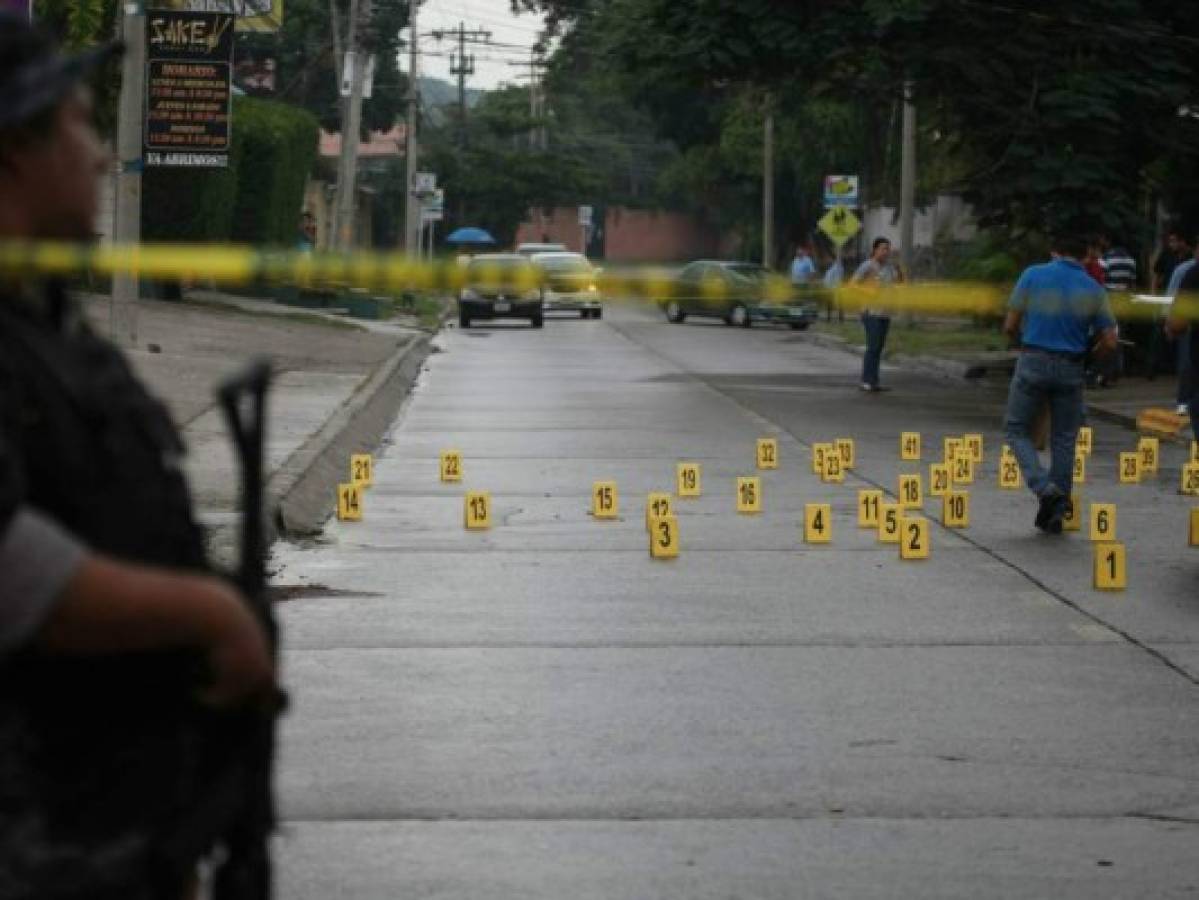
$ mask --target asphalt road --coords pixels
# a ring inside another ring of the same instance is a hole
[[[527,898],[1162,897],[1199,894],[1199,549],[1186,548],[1187,499],[1175,493],[1182,448],[1166,447],[1162,474],[1138,486],[1116,484],[1116,452],[1135,446],[1135,435],[1098,422],[1085,499],[1116,502],[1129,561],[1129,589],[1105,594],[1091,588],[1092,550],[1085,533],[1047,539],[1033,531],[1031,497],[996,486],[1002,385],[951,383],[885,370],[894,392],[864,396],[856,390],[858,360],[785,330],[668,323],[637,308],[613,307],[604,321],[550,320],[542,331],[509,324],[451,332],[379,456],[362,523],[332,523],[318,543],[279,549],[277,579],[297,596],[284,607],[287,679],[296,700],[284,730],[279,786],[286,832],[280,841],[281,898]],[[984,433],[988,458],[971,490],[971,526],[956,533],[933,523],[931,559],[908,562],[855,523],[857,489],[880,486],[893,493],[899,472],[925,471],[944,434]],[[676,501],[682,550],[676,560],[650,560],[642,510],[647,491],[672,489],[678,460],[702,463],[703,497]],[[808,465],[812,442],[854,437],[858,464],[844,485],[823,485]],[[825,548],[802,543],[803,505],[832,503],[835,539]],[[463,492],[491,491],[494,527],[480,533],[463,529]],[[592,482],[618,482],[622,518],[601,522],[589,515]],[[735,476],[762,475],[762,514],[735,512]],[[438,483],[438,453],[452,447],[464,453],[464,483]],[[920,430],[925,442],[923,467],[898,461],[899,431]],[[755,439],[778,438],[781,468],[754,472]]]

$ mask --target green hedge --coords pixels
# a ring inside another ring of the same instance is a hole
[[[143,181],[143,238],[148,241],[228,241],[290,247],[295,243],[305,184],[317,153],[318,127],[316,119],[306,111],[276,102],[239,96],[233,102],[232,142],[229,167],[223,170],[147,169]]]

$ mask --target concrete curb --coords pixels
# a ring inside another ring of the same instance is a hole
[[[886,359],[885,362],[910,370],[949,379],[970,380],[986,375],[990,367],[981,363],[936,357],[897,355]],[[839,350],[861,358],[864,354],[864,347],[850,344],[840,337],[816,332],[808,332],[807,336],[812,343],[825,348]]]
[[[430,350],[430,335],[423,334],[412,337],[373,373],[357,390],[349,402],[339,409],[268,479],[268,494],[275,505],[275,513],[270,524],[272,540],[279,536],[309,535],[318,531],[333,510],[336,485],[347,479],[349,458],[352,453],[371,452],[377,447],[411,389]]]

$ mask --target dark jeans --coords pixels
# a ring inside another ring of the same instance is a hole
[[[1189,330],[1176,337],[1177,349],[1178,390],[1177,399],[1178,404],[1189,404],[1194,394],[1194,378],[1191,360],[1191,336]]]
[[[878,387],[880,379],[880,368],[882,355],[891,322],[890,316],[880,316],[864,313],[861,318],[866,337],[866,348],[863,359],[862,383]]]
[[[1030,489],[1040,497],[1052,484],[1067,495],[1071,493],[1076,440],[1082,417],[1083,367],[1082,361],[1032,352],[1024,352],[1019,357],[1010,387],[1005,424],[1006,436]],[[1050,438],[1051,462],[1048,473],[1043,467],[1031,436],[1031,429],[1039,414],[1047,403],[1050,410]]]

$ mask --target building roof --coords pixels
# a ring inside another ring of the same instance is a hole
[[[387,132],[371,131],[368,140],[359,144],[359,159],[403,157],[405,152],[406,134],[406,125],[400,122]],[[323,157],[337,158],[341,155],[341,134],[327,132],[321,129],[319,141],[319,154]]]

